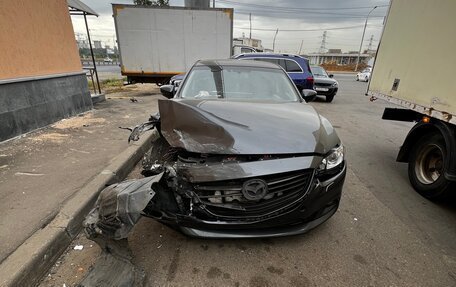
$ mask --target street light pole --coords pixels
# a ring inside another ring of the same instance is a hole
[[[361,52],[364,39],[365,32],[368,20],[368,19],[370,15],[378,6],[373,7],[369,12],[366,18],[364,27],[361,41],[358,53],[357,60],[355,68],[354,72],[355,70],[356,72],[359,64],[360,58],[360,54]]]
[[[275,52],[275,45],[276,37],[278,33],[279,29],[277,29],[274,36],[273,41],[273,52]]]
[[[250,39],[251,39],[252,33],[252,24],[251,17],[251,13],[249,13],[249,18],[250,26],[249,31],[250,29],[249,38]]]

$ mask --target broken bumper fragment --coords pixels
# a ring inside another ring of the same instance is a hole
[[[100,194],[95,206],[86,218],[83,224],[86,235],[90,238],[104,237],[117,240],[127,238],[128,234],[137,222],[141,216],[142,211],[155,194],[153,190],[153,186],[158,183],[163,175],[163,172],[157,175],[141,179],[127,181],[112,185],[104,189]]]

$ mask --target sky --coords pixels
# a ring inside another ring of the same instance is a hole
[[[352,51],[358,51],[367,14],[376,6],[379,6],[370,14],[363,44],[363,50],[368,48],[370,38],[373,37],[372,48],[376,48],[381,35],[383,21],[388,9],[389,0],[321,0],[317,1],[299,0],[215,0],[215,6],[222,8],[235,8],[233,37],[249,36],[249,12],[252,16],[252,38],[260,39],[265,48],[272,48],[273,39],[276,29],[279,29],[276,39],[276,52],[298,53],[301,48],[301,54],[319,52],[323,37],[323,31],[327,30],[325,49],[341,49],[345,52]],[[111,3],[119,3],[132,4],[133,0],[81,0],[98,13],[99,17],[88,17],[90,32],[93,40],[101,40],[107,45],[112,46],[115,39],[115,31]],[[86,36],[84,21],[82,16],[71,16],[75,33],[81,37]],[[171,6],[183,6],[185,0],[169,0]]]

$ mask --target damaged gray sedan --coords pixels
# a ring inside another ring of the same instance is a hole
[[[110,231],[117,238],[125,237],[129,229],[137,220],[140,214],[153,218],[190,236],[216,238],[276,237],[303,233],[322,223],[332,216],[338,208],[346,172],[343,146],[334,129],[327,119],[318,114],[303,98],[315,96],[315,92],[310,90],[299,92],[284,70],[276,65],[264,62],[228,60],[208,60],[197,62],[186,76],[177,92],[173,86],[161,86],[162,94],[171,99],[159,101],[159,115],[151,117],[150,121],[138,127],[133,131],[131,139],[137,139],[139,132],[155,127],[160,135],[146,159],[143,174],[149,179],[146,190],[143,183],[139,190],[130,184],[128,189],[111,188],[99,197],[96,216],[86,222],[86,229],[95,233]]]

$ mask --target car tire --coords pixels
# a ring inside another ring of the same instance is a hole
[[[435,135],[423,137],[416,143],[411,151],[409,159],[408,172],[410,183],[419,194],[431,200],[439,201],[448,198],[456,188],[456,184],[447,180],[444,175],[444,166],[446,155],[447,157],[446,146],[443,137],[439,134],[433,134]]]
[[[368,82],[368,77],[366,75],[365,80],[365,82]]]
[[[356,79],[356,81],[359,81],[359,76],[357,74]]]
[[[333,95],[327,95],[325,100],[327,101],[325,102],[331,103],[333,101],[335,94],[331,94]]]

